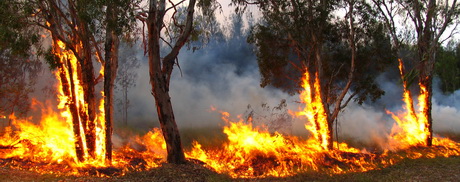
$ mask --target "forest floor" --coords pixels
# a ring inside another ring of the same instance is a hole
[[[252,181],[256,182],[261,181],[337,181],[458,181],[460,178],[460,156],[455,157],[443,158],[442,157],[429,159],[424,158],[420,159],[405,159],[392,166],[387,167],[382,169],[365,172],[330,175],[317,172],[302,173],[289,177],[277,178],[273,177],[252,179],[233,179],[224,174],[219,174],[202,166],[197,164],[175,165],[164,164],[163,166],[146,171],[129,173],[123,176],[115,177],[76,176],[63,176],[52,174],[40,174],[35,172],[9,168],[7,167],[0,167],[0,181],[97,181],[131,181],[135,182],[140,181],[206,181],[214,182],[223,181]]]

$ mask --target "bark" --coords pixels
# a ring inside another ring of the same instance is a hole
[[[63,87],[63,89],[69,91],[64,91],[64,95],[68,95],[69,100],[68,101],[69,110],[70,110],[72,116],[72,120],[73,130],[75,138],[75,145],[77,157],[80,162],[84,161],[84,153],[83,140],[81,134],[80,128],[80,124],[81,118],[78,112],[74,82],[71,80],[67,80],[67,78],[65,74],[65,71],[61,70],[60,69],[61,76],[61,80]],[[67,61],[67,67],[69,75],[69,78],[73,78],[73,70],[72,65],[68,59]],[[68,84],[69,81],[70,83],[70,90],[66,89],[64,89],[64,85]]]
[[[176,164],[185,163],[186,161],[181,142],[178,128],[175,120],[170,96],[169,95],[169,84],[174,62],[180,50],[187,40],[191,32],[192,28],[194,8],[196,0],[190,0],[188,8],[185,30],[181,34],[170,52],[162,59],[160,53],[160,36],[163,25],[163,20],[165,13],[165,1],[163,0],[158,1],[154,0],[150,0],[147,22],[148,30],[148,51],[149,65],[150,81],[152,88],[152,93],[155,99],[156,107],[160,124],[166,144],[167,150],[167,162]]]
[[[85,102],[82,108],[81,108],[83,112],[81,112],[82,123],[85,123],[84,128],[85,132],[86,144],[88,153],[91,157],[95,157],[96,139],[96,126],[95,122],[96,114],[96,100],[94,92],[95,92],[94,88],[95,84],[94,70],[92,60],[92,53],[87,30],[86,25],[82,24],[80,28],[82,33],[83,59],[79,61],[81,69],[81,78],[84,95],[84,100]]]
[[[428,131],[427,136],[425,141],[427,146],[432,146],[432,121],[431,112],[432,104],[431,106],[432,90],[432,75],[434,71],[434,57],[437,41],[434,40],[434,35],[432,21],[433,23],[435,16],[436,0],[429,0],[427,8],[426,16],[424,22],[421,14],[422,12],[419,2],[415,2],[413,10],[415,15],[416,21],[413,22],[416,24],[417,36],[417,41],[418,55],[420,60],[419,67],[420,72],[419,77],[419,82],[420,86],[426,87],[426,93],[421,89],[419,94],[427,94],[426,98],[425,96],[426,107],[422,109],[422,113],[427,121],[425,130]]]
[[[432,126],[433,119],[432,118],[432,112],[431,114],[432,108],[432,76],[430,75],[423,78],[421,76],[420,80],[420,84],[425,86],[427,91],[427,96],[425,101],[427,105],[423,109],[422,114],[423,112],[427,120],[426,127],[426,129],[428,132],[427,136],[426,141],[425,140],[427,146],[432,146],[433,131]]]
[[[110,163],[112,160],[112,141],[111,139],[113,131],[113,92],[114,84],[116,76],[118,64],[118,49],[119,41],[118,37],[115,32],[114,27],[112,23],[115,23],[116,15],[113,5],[109,3],[106,16],[108,21],[106,31],[105,54],[104,77],[104,99],[105,121],[105,140],[106,160]]]
[[[66,71],[71,79],[72,77],[72,70],[76,68],[71,68],[71,65],[67,59],[66,62],[58,62],[58,70],[63,93],[67,98],[67,104],[69,108],[69,112],[71,113],[72,121],[72,126],[74,134],[75,144],[75,150],[77,159],[81,162],[84,161],[84,154],[83,141],[81,136],[80,125],[80,119],[76,103],[74,88],[74,83],[70,80],[67,79]],[[60,48],[57,47],[57,41],[53,36],[54,50],[56,52],[61,52]]]

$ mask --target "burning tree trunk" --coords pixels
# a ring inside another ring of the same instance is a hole
[[[80,107],[81,117],[85,134],[86,143],[88,152],[91,157],[95,157],[96,139],[96,125],[95,121],[96,117],[96,100],[94,92],[95,81],[93,64],[91,46],[89,39],[86,25],[83,22],[81,26],[81,31],[84,32],[82,38],[82,46],[83,55],[81,60],[79,60],[80,66],[81,68],[79,72],[81,76],[82,85],[84,94],[84,100],[86,102],[81,104],[85,107]]]
[[[147,20],[146,18],[148,29],[148,52],[150,75],[150,81],[152,88],[152,93],[155,99],[159,121],[165,139],[168,155],[167,162],[172,163],[185,163],[186,161],[181,142],[178,128],[175,121],[171,100],[169,93],[169,85],[172,71],[175,61],[180,50],[187,40],[192,30],[194,9],[196,0],[190,0],[187,11],[186,23],[182,30],[180,35],[174,46],[171,47],[171,51],[163,58],[161,58],[160,51],[161,31],[164,26],[165,6],[165,0],[149,0],[149,10]]]
[[[119,39],[115,31],[116,18],[116,14],[115,9],[113,4],[109,3],[107,9],[106,16],[107,20],[106,31],[105,54],[104,79],[104,100],[105,122],[105,150],[106,160],[110,162],[112,161],[112,141],[111,139],[113,131],[113,90],[117,71],[118,63],[118,55]]]
[[[424,106],[421,111],[423,114],[425,119],[426,119],[425,123],[426,141],[425,141],[427,146],[432,146],[433,131],[432,127],[432,123],[433,121],[431,112],[432,110],[432,102],[431,104],[432,96],[432,77],[431,75],[423,77],[420,74],[420,94],[424,96],[423,101],[419,99],[419,102],[423,102]]]
[[[68,1],[68,5],[61,2],[53,0],[43,0],[36,2],[42,14],[40,14],[47,23],[38,22],[39,25],[50,31],[54,42],[53,47],[60,50],[54,53],[65,52],[65,55],[59,54],[57,56],[68,59],[73,59],[63,69],[59,69],[61,82],[66,79],[70,84],[69,91],[63,88],[63,94],[72,101],[68,104],[72,117],[76,143],[76,151],[78,160],[82,161],[85,160],[85,152],[94,158],[96,149],[96,116],[97,112],[96,107],[95,86],[96,82],[94,74],[93,59],[93,45],[90,40],[95,39],[88,27],[88,21],[80,16],[85,13],[83,8],[89,4],[84,4],[80,1]],[[82,140],[84,134],[85,141],[80,143],[79,140]],[[57,64],[65,64],[62,61]],[[62,43],[62,46],[56,43]],[[65,69],[66,73],[62,73]],[[66,76],[65,79],[61,76]]]
[[[306,116],[314,114],[313,116],[309,116],[309,121],[314,123],[312,127],[306,127],[311,131],[324,150],[333,150],[333,125],[337,118],[339,113],[349,102],[353,96],[351,96],[343,103],[345,97],[350,88],[354,78],[355,69],[356,51],[355,35],[353,14],[354,12],[354,0],[350,0],[346,2],[349,8],[347,12],[349,27],[348,43],[351,49],[350,72],[349,70],[347,83],[333,103],[332,112],[329,108],[328,97],[327,95],[328,89],[325,82],[324,69],[322,65],[323,58],[322,55],[322,41],[320,37],[316,32],[312,32],[311,35],[314,44],[312,48],[314,52],[314,58],[315,60],[313,64],[314,75],[307,67],[305,75],[308,85],[304,83],[303,88],[309,90],[307,96],[311,99],[303,101],[307,104],[311,104],[314,106],[310,108],[305,108],[304,112],[311,112]]]
[[[436,50],[440,44],[440,38],[449,26],[453,26],[452,30],[448,36],[444,41],[451,37],[458,25],[458,21],[454,22],[453,20],[458,19],[460,15],[460,7],[457,0],[451,1],[438,1],[434,0],[422,1],[415,0],[405,1],[395,1],[373,0],[384,20],[394,43],[395,50],[399,51],[402,38],[397,34],[397,30],[405,26],[400,26],[395,23],[396,16],[401,13],[408,17],[414,26],[408,29],[414,29],[415,31],[419,63],[417,69],[419,72],[419,80],[420,92],[419,101],[420,109],[417,121],[425,126],[425,141],[419,141],[424,143],[428,146],[432,146],[432,120],[431,111],[432,105],[431,101],[432,97],[432,82],[434,67]],[[413,107],[412,103],[407,107]]]
[[[83,140],[81,135],[80,126],[80,116],[78,110],[75,90],[75,86],[72,80],[69,80],[69,78],[73,78],[73,70],[76,68],[73,68],[70,58],[62,57],[62,51],[63,47],[59,46],[59,42],[53,37],[53,48],[54,52],[59,57],[57,61],[57,66],[59,78],[61,85],[62,92],[66,98],[66,105],[68,106],[71,116],[74,135],[75,143],[76,156],[79,161],[84,161],[84,155]]]

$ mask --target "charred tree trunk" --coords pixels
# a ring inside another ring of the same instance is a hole
[[[425,116],[427,121],[425,128],[427,132],[426,143],[427,146],[432,146],[433,131],[432,126],[433,119],[432,118],[432,112],[431,114],[432,108],[432,77],[433,76],[429,75],[428,76],[420,78],[420,84],[425,86],[426,90],[426,95],[425,99],[426,107],[423,108],[422,112]]]
[[[81,135],[80,124],[81,118],[79,114],[78,115],[78,110],[76,98],[75,87],[74,82],[71,80],[67,81],[67,78],[62,79],[65,74],[61,76],[61,81],[66,80],[65,82],[70,82],[70,93],[65,93],[65,94],[70,96],[70,103],[68,103],[70,112],[71,112],[73,124],[73,128],[75,139],[75,145],[77,157],[80,162],[84,161],[84,153],[83,140]],[[68,59],[67,61],[67,67],[69,74],[69,78],[73,78],[73,70],[72,65]],[[63,89],[65,84],[66,83],[63,83]]]
[[[152,87],[152,93],[155,99],[159,121],[161,126],[167,149],[167,162],[177,164],[185,163],[186,161],[181,142],[178,127],[177,127],[169,94],[169,83],[175,60],[180,50],[187,40],[192,30],[194,8],[195,6],[196,0],[190,0],[187,12],[187,16],[185,28],[184,28],[172,49],[163,59],[160,54],[160,38],[161,30],[164,26],[163,21],[165,13],[165,1],[163,0],[158,1],[154,0],[149,0],[149,10],[147,19],[148,33],[148,50],[150,82]]]
[[[73,75],[72,73],[73,69],[69,60],[64,60],[63,61],[61,57],[58,63],[58,70],[63,93],[67,98],[67,105],[71,114],[72,120],[72,126],[74,134],[75,144],[75,150],[77,159],[81,162],[84,161],[84,153],[83,142],[80,129],[80,118],[78,113],[77,102],[75,97],[74,84],[72,80],[68,80],[68,75],[71,79]],[[57,45],[57,40],[53,37],[53,48],[55,53],[59,53],[62,51]],[[65,74],[68,73],[69,75]]]
[[[91,157],[95,157],[96,139],[96,125],[95,121],[96,115],[96,103],[95,92],[94,88],[95,84],[94,70],[92,60],[92,55],[91,46],[87,34],[87,30],[85,25],[81,25],[81,31],[83,32],[82,43],[82,49],[83,53],[82,60],[79,61],[81,68],[81,78],[84,95],[84,100],[85,102],[81,109],[84,111],[80,113],[83,117],[82,118],[82,123],[85,123],[84,128],[85,132],[86,144],[88,153]]]
[[[114,84],[116,76],[118,64],[118,49],[119,41],[118,37],[115,32],[114,27],[116,16],[115,12],[113,5],[109,3],[107,9],[107,17],[108,21],[106,31],[105,54],[104,79],[104,99],[105,121],[105,140],[106,160],[111,163],[112,159],[112,141],[111,139],[113,131],[113,92]]]

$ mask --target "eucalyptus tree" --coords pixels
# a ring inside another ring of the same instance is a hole
[[[39,43],[40,31],[35,27],[29,26],[28,15],[32,9],[15,0],[4,0],[0,2],[0,118],[8,118],[8,115],[14,114],[16,116],[25,116],[30,107],[30,102],[29,93],[33,91],[33,88],[37,74],[41,69],[41,64],[38,59],[38,53],[42,50]],[[9,119],[8,125],[11,125],[11,119]]]
[[[259,69],[262,77],[261,82],[262,87],[270,85],[280,88],[292,94],[301,91],[301,78],[304,73],[308,73],[310,90],[312,91],[312,98],[319,98],[321,104],[312,108],[317,111],[321,110],[324,112],[317,112],[311,122],[315,122],[316,131],[327,131],[324,135],[319,135],[317,139],[322,147],[327,150],[333,149],[333,126],[340,112],[353,100],[361,103],[368,98],[376,99],[384,93],[374,81],[375,72],[382,68],[387,57],[386,53],[389,47],[389,39],[383,32],[383,25],[375,19],[376,14],[368,3],[360,0],[334,1],[321,0],[317,1],[309,0],[297,0],[291,1],[273,0],[269,1],[261,0],[234,0],[233,3],[238,4],[240,11],[250,5],[256,5],[262,13],[262,21],[253,27],[249,41],[257,46],[256,52],[258,59]],[[339,17],[339,10],[345,12],[345,16]],[[324,122],[317,118],[325,118]],[[320,122],[326,123],[322,126]]]
[[[426,146],[431,146],[433,134],[432,125],[433,121],[432,116],[432,82],[434,74],[434,70],[436,61],[436,53],[440,45],[445,41],[450,39],[454,34],[459,32],[457,28],[460,22],[460,3],[456,0],[447,0],[443,1],[429,0],[408,0],[404,1],[398,0],[394,1],[380,0],[373,0],[374,6],[378,11],[381,18],[385,23],[387,31],[391,37],[393,50],[398,53],[398,58],[402,58],[400,54],[400,49],[402,44],[415,45],[416,49],[416,63],[415,74],[417,72],[420,91],[420,95],[424,95],[423,102],[426,103],[421,112],[427,123],[423,123],[427,134],[425,141]]]
[[[185,163],[186,161],[181,142],[178,128],[174,116],[169,90],[171,75],[174,65],[177,64],[177,57],[181,49],[189,40],[192,35],[198,33],[194,31],[195,9],[199,9],[201,13],[206,16],[214,16],[214,11],[218,6],[216,2],[212,0],[193,0],[187,1],[183,0],[176,3],[171,1],[159,0],[149,0],[148,9],[140,19],[144,21],[147,25],[147,44],[146,49],[148,53],[150,82],[152,89],[152,93],[155,99],[156,108],[164,139],[165,139],[167,151],[167,162],[176,164]],[[185,17],[180,21],[179,7],[186,3]],[[162,54],[161,45],[166,45],[169,49]],[[169,21],[173,28],[167,25]]]

